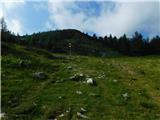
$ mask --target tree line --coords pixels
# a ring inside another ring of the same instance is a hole
[[[155,54],[160,55],[160,38],[158,35],[152,38],[144,38],[142,34],[138,32],[134,32],[136,33],[131,37],[127,37],[124,33],[124,35],[118,38],[115,36],[110,35],[108,36],[102,37],[98,37],[94,34],[93,36],[88,35],[87,33],[83,33],[77,30],[72,29],[62,30],[49,31],[45,32],[34,33],[30,35],[26,35],[20,36],[10,32],[7,28],[4,18],[2,18],[1,21],[1,39],[2,41],[13,42],[25,45],[29,47],[36,47],[43,48],[49,50],[53,52],[59,52],[64,53],[68,51],[68,44],[72,44],[72,49],[75,53],[84,54],[93,54],[106,53],[111,50],[117,52],[121,54],[132,56],[152,55]]]

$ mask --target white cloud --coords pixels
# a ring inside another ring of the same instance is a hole
[[[15,12],[20,10],[21,7],[22,9],[26,2],[24,1],[26,0],[1,0],[0,3],[1,3],[0,8],[1,6],[0,13],[0,17],[4,17],[6,21],[8,29],[15,33],[17,33],[22,34],[24,30],[23,31],[23,27],[21,21],[23,18],[22,19],[20,15],[19,17],[16,13],[15,15]]]
[[[93,16],[88,17],[85,13],[81,11],[74,13],[73,9],[70,8],[72,8],[76,9],[78,7],[75,3],[74,1],[66,2],[62,1],[58,2],[51,2],[51,0],[48,4],[48,10],[50,13],[50,17],[48,22],[47,20],[47,26],[55,26],[57,30],[58,29],[64,29],[71,28],[78,29],[84,31],[91,31],[103,36],[107,34],[112,34],[118,36],[122,36],[125,32],[128,36],[129,35],[133,34],[136,30],[141,31],[148,32],[149,36],[154,36],[152,35],[160,34],[159,25],[160,27],[160,19],[159,6],[160,8],[158,1],[147,2],[143,1],[139,2],[118,2],[114,1],[115,6],[114,11],[114,12],[111,11],[107,12],[107,2],[101,6],[101,9],[99,17]]]
[[[25,0],[1,0],[1,4],[3,5],[3,9],[8,10],[10,10],[16,8],[17,6],[24,5],[26,3]]]
[[[9,22],[8,27],[8,29],[11,30],[16,34],[18,33],[21,34],[23,30],[22,29],[22,25],[19,20],[13,19]]]
[[[72,13],[72,9],[71,11],[70,8],[74,8],[77,7],[74,2],[66,2],[62,1],[52,2],[53,1],[49,2],[49,6],[50,18],[49,18],[52,23],[59,29],[68,28],[74,28],[81,29],[85,28],[83,26],[83,22],[86,17],[84,13],[80,12],[75,14]]]

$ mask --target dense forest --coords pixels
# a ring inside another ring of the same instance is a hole
[[[116,36],[112,36],[112,35],[102,37],[98,37],[94,34],[93,36],[88,35],[87,33],[83,33],[77,30],[72,29],[60,30],[50,31],[44,32],[34,33],[30,35],[26,35],[20,36],[21,35],[16,35],[8,30],[4,18],[2,18],[1,21],[1,38],[2,42],[4,41],[11,42],[15,42],[24,45],[28,46],[28,48],[34,47],[43,48],[53,52],[64,53],[68,53],[66,52],[72,51],[72,53],[86,55],[96,55],[105,56],[111,53],[115,53],[127,55],[132,56],[136,56],[151,55],[155,54],[160,55],[160,38],[158,35],[152,38],[144,38],[142,34],[138,32],[134,32],[136,33],[130,38],[125,35],[125,34],[122,36],[118,38]],[[2,54],[3,52],[3,45],[2,47]]]

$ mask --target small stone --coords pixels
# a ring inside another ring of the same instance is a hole
[[[123,96],[125,100],[127,100],[129,96],[128,97],[128,93],[125,93],[121,95]]]
[[[87,78],[87,83],[89,84],[93,84],[93,79],[91,78]]]
[[[64,114],[63,113],[58,116],[60,117],[64,117]]]
[[[0,113],[0,118],[1,118],[5,117],[6,113]]]
[[[96,82],[91,78],[87,78],[86,81],[87,84],[92,85],[96,85]]]
[[[70,106],[67,111],[66,109],[66,113],[69,113],[71,110]]]
[[[60,99],[62,99],[62,96],[57,97]]]
[[[88,111],[86,110],[85,109],[81,107],[80,111],[81,109],[81,111],[79,112],[84,113]]]
[[[81,95],[83,93],[80,91],[76,91],[76,94]]]
[[[46,73],[42,72],[35,72],[34,74],[33,72],[33,77],[35,77],[35,78],[43,80],[47,78],[47,77]]]
[[[70,77],[70,80],[77,81],[84,81],[86,76],[84,74],[80,73],[81,74],[76,74]]]
[[[77,112],[77,116],[85,119],[88,119],[88,117],[79,112]]]
[[[115,79],[112,81],[115,83],[119,82]]]
[[[72,66],[68,66],[67,69],[72,69]]]
[[[34,106],[38,106],[37,105],[34,101],[33,104]]]

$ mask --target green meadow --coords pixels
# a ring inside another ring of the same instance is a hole
[[[1,60],[1,113],[4,113],[2,120],[81,120],[85,119],[92,120],[160,120],[160,56],[129,57],[125,56],[96,57],[92,56],[69,55],[65,54],[57,54],[51,53],[42,49],[32,48],[28,48],[24,46],[2,42],[4,52],[2,53]],[[90,78],[97,84],[94,85],[86,83],[86,78]],[[43,73],[43,79],[33,76],[38,72]],[[74,77],[76,79],[70,79]]]

